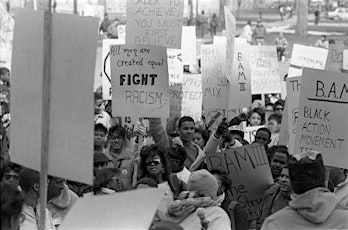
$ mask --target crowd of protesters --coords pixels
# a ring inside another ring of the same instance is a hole
[[[163,189],[165,193],[154,217],[151,229],[315,229],[348,229],[348,184],[347,169],[325,167],[321,154],[313,151],[307,151],[295,156],[289,155],[287,146],[278,145],[280,128],[285,102],[280,99],[274,103],[269,102],[264,106],[257,100],[250,107],[248,113],[243,113],[229,121],[223,119],[215,131],[211,131],[203,124],[198,124],[189,116],[170,118],[167,124],[162,124],[162,119],[150,118],[147,134],[142,124],[138,122],[132,135],[121,123],[119,119],[113,117],[107,105],[111,103],[103,100],[101,94],[95,92],[94,163],[94,185],[88,185],[49,176],[48,181],[47,207],[45,229],[55,229],[63,222],[66,215],[79,197],[90,196],[97,196],[150,187]],[[9,131],[11,124],[9,105],[10,72],[1,68],[2,89],[1,100],[1,229],[38,229],[40,204],[39,197],[40,173],[34,170],[26,168],[11,162]],[[249,126],[266,126],[258,129],[255,135],[255,142],[265,146],[274,183],[265,192],[259,209],[260,215],[256,220],[250,220],[242,206],[227,192],[234,183],[223,168],[214,168],[209,171],[205,160],[208,155],[249,144],[244,138],[244,132],[240,125],[243,121]],[[154,142],[150,144],[144,142],[140,136],[151,136]]]

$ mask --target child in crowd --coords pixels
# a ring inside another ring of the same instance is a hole
[[[267,146],[269,147],[273,146],[278,145],[279,139],[280,127],[282,119],[282,114],[278,112],[274,112],[276,113],[272,113],[268,118],[268,127],[271,132],[271,143]]]

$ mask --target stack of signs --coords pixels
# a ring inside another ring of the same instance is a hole
[[[294,151],[295,154],[311,149],[319,151],[323,156],[324,164],[330,166],[342,168],[348,168],[348,144],[347,135],[348,125],[347,121],[348,113],[348,74],[331,72],[304,68],[301,88],[299,112]]]

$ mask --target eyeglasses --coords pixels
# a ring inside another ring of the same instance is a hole
[[[16,180],[18,180],[19,175],[18,177],[18,175],[10,174],[6,174],[4,175],[6,180],[10,180],[12,178]]]
[[[161,162],[161,160],[159,159],[153,159],[152,161],[148,161],[144,164],[146,164],[146,166],[150,166],[155,165],[156,166],[160,164]]]
[[[285,109],[281,107],[275,109],[278,110],[283,111]]]
[[[115,141],[116,139],[121,140],[123,139],[123,137],[119,135],[117,136],[110,136],[109,138],[111,141]]]
[[[255,140],[259,140],[266,141],[269,139],[264,137],[259,137],[257,136],[256,135]]]

